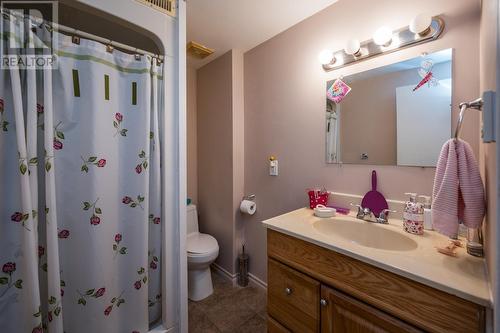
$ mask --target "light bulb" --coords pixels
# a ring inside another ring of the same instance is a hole
[[[319,53],[318,58],[319,62],[323,65],[326,65],[331,63],[334,58],[333,53],[331,50],[324,50]]]
[[[430,27],[432,22],[432,18],[429,14],[422,13],[417,15],[411,20],[409,27],[410,31],[421,36],[424,36],[430,32]]]
[[[373,40],[375,44],[386,47],[390,45],[392,38],[392,30],[389,28],[385,26],[382,27],[376,30],[373,36]]]
[[[351,55],[357,56],[361,55],[360,48],[360,44],[359,40],[355,39],[350,39],[352,40],[348,40],[345,46],[344,50],[346,54]]]

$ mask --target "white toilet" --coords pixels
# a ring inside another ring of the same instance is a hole
[[[213,287],[210,269],[210,264],[214,262],[218,255],[219,251],[219,247],[216,239],[212,236],[207,234],[199,233],[196,205],[190,204],[187,207],[187,241],[186,245],[187,249],[188,267],[188,298],[194,301],[198,301],[210,296],[213,292]]]

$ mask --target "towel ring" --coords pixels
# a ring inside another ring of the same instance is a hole
[[[477,99],[470,102],[463,102],[459,104],[460,111],[458,120],[454,136],[454,140],[456,141],[459,137],[465,112],[468,109],[472,109],[476,110],[481,111],[484,103],[482,98]]]

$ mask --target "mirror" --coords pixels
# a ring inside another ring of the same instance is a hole
[[[326,115],[326,163],[336,163],[435,167],[443,143],[451,138],[452,48],[442,51],[424,55],[408,60],[340,78],[351,89],[340,102],[336,103],[327,96]],[[327,92],[338,91],[333,85],[336,80],[327,81]]]

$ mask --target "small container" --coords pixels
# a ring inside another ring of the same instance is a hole
[[[245,252],[244,246],[243,244],[243,249],[241,254],[239,254],[238,259],[238,277],[237,281],[239,286],[246,287],[248,284],[249,280],[248,275],[248,271],[249,257]]]
[[[466,247],[468,254],[478,257],[484,257],[483,241],[482,232],[481,228],[468,228],[467,239],[467,245]]]
[[[321,204],[322,205],[326,206],[327,204],[328,199],[329,195],[329,192],[323,189],[322,190],[312,189],[307,192],[309,197],[310,208],[312,209],[316,208],[316,206]]]
[[[321,218],[326,218],[335,217],[336,215],[336,208],[326,207],[324,205],[318,204],[314,210],[314,215]]]
[[[424,200],[423,204],[424,214],[424,229],[427,230],[433,230],[432,222],[431,203],[431,197],[429,196],[422,195],[418,196]]]
[[[405,204],[403,215],[403,227],[406,232],[413,234],[419,235],[423,235],[424,231],[424,210],[423,205],[416,200],[418,194],[414,193],[404,193],[410,196],[410,199]]]

